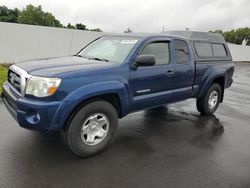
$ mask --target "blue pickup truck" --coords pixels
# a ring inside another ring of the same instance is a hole
[[[138,34],[128,35],[106,35],[95,40],[89,44],[74,56],[26,61],[10,66],[8,74],[8,80],[3,85],[2,99],[6,107],[20,125],[22,127],[29,129],[43,131],[63,131],[69,147],[77,156],[84,157],[93,155],[101,151],[109,145],[114,137],[118,126],[118,119],[123,117],[130,113],[184,100],[191,98],[196,98],[198,111],[202,114],[207,115],[213,114],[223,100],[224,92],[233,82],[234,65],[228,48],[223,36],[214,33],[185,31],[174,31],[153,35]]]

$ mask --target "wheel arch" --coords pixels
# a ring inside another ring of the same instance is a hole
[[[90,98],[86,98],[78,102],[75,106],[70,112],[63,126],[63,128],[64,132],[67,128],[72,119],[79,110],[86,105],[92,102],[97,101],[105,101],[113,105],[116,110],[118,114],[119,119],[120,118],[124,116],[126,112],[124,111],[121,100],[118,94],[116,93],[103,93],[105,94],[101,94],[89,97]]]
[[[224,74],[220,74],[222,75],[216,75],[218,76],[214,77],[207,79],[207,80],[204,85],[200,91],[200,92],[197,98],[201,98],[205,96],[206,94],[206,93],[212,85],[212,84],[216,83],[220,85],[222,93],[220,102],[223,102],[224,94],[225,85],[225,81],[226,79]]]
[[[225,83],[225,77],[223,76],[219,76],[221,77],[218,77],[213,80],[213,84],[216,83],[220,85],[221,89],[221,97],[220,102],[223,102],[224,95]]]

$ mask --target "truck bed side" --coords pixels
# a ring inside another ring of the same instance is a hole
[[[204,96],[207,90],[208,90],[212,83],[216,82],[220,84],[223,90],[224,89],[229,87],[232,83],[232,78],[234,70],[234,63],[231,61],[205,61],[207,62],[199,61],[201,62],[197,61],[195,63],[196,75],[195,73],[194,87],[193,85],[194,91],[194,97],[196,98],[200,98]]]

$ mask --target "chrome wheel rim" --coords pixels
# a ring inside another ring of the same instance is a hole
[[[218,92],[216,91],[212,91],[210,94],[208,102],[209,106],[209,107],[211,110],[214,109],[217,104],[218,100]]]
[[[106,115],[101,113],[95,113],[88,117],[84,123],[83,124],[81,130],[81,139],[85,144],[90,145],[96,145],[103,141],[107,134],[109,130],[109,121]]]

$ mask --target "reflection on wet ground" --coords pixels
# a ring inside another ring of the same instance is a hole
[[[179,103],[135,113],[120,120],[118,133],[114,141],[108,149],[102,153],[93,157],[85,159],[80,159],[74,156],[68,149],[59,134],[47,134],[29,131],[18,127],[14,121],[0,103],[0,187],[109,187],[217,187],[250,187],[250,128],[249,123],[250,79],[249,75],[250,69],[250,64],[237,64],[234,84],[225,94],[224,102],[213,116],[202,116],[196,111],[194,99]]]
[[[192,122],[194,126],[198,129],[207,129],[210,134],[211,132],[211,135],[219,135],[223,133],[224,132],[224,128],[222,124],[218,118],[215,115],[207,116],[202,115],[198,114],[190,114],[184,111],[180,112],[173,110],[169,110],[167,106],[164,106],[156,108],[145,111],[145,121],[155,121],[156,118],[159,118],[159,122],[157,123],[161,124],[163,118],[167,122],[184,120]]]

